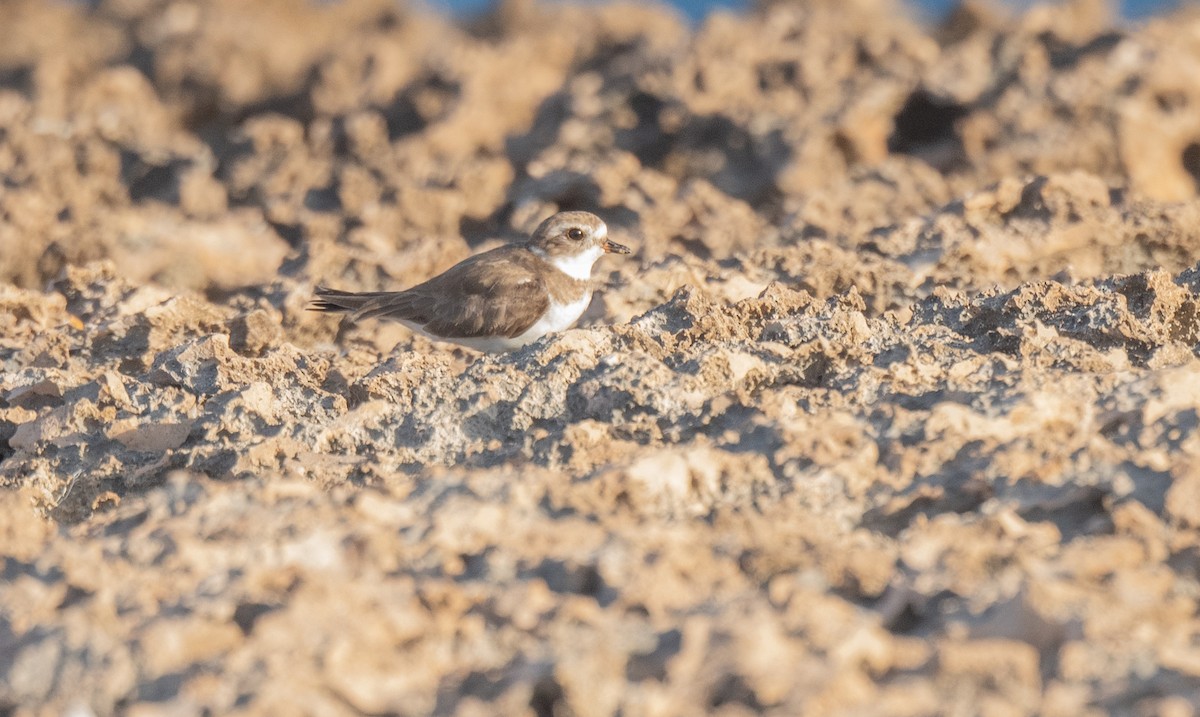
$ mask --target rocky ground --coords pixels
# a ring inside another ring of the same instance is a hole
[[[516,0],[464,26],[387,0],[101,0],[89,4],[12,0],[0,8],[0,715],[576,715],[1195,715],[1200,704],[1200,86],[1200,13],[1181,13],[1134,28],[1090,0],[1013,15],[983,3],[965,6],[939,27],[921,27],[886,0],[766,5],[746,16],[716,15],[697,27],[649,5],[535,6]],[[498,357],[432,344],[395,325],[372,323],[340,332],[336,319],[303,310],[316,283],[363,290],[403,288],[531,227],[557,209],[593,209],[636,254],[600,261],[600,291],[579,328]]]

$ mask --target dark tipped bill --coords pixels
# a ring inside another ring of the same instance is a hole
[[[606,253],[629,254],[631,253],[631,249],[624,245],[612,241],[606,238],[603,247],[603,248]]]

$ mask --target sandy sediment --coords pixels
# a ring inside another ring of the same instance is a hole
[[[532,6],[516,1],[466,26],[383,0],[45,3],[23,0],[0,4],[0,707],[6,715],[390,714],[403,715],[1193,715],[1200,706],[1200,360],[1200,15],[1191,12],[1124,27],[1089,0],[1017,14],[969,3],[940,27],[921,27],[884,0],[765,5],[747,16],[715,15],[696,28],[652,5]],[[507,355],[477,357],[375,322],[340,332],[336,319],[303,310],[315,283],[365,290],[402,288],[528,229],[557,209],[595,210],[636,254],[599,263],[600,291],[579,327]]]

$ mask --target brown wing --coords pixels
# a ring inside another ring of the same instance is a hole
[[[410,321],[422,325],[428,333],[448,338],[464,338],[498,335],[514,338],[529,329],[549,308],[548,292],[532,263],[513,247],[502,247],[468,259],[424,283],[405,291],[375,296],[355,311],[353,319],[376,317]]]

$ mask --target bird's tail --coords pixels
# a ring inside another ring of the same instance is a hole
[[[318,286],[307,309],[315,311],[347,314],[345,321],[354,323],[366,318],[380,317],[394,320],[405,321],[414,317],[414,301],[418,298],[406,291],[396,292],[347,292]]]
[[[315,295],[306,309],[313,311],[337,313],[343,313],[354,312],[362,308],[365,304],[378,297],[381,292],[369,292],[359,293],[342,291],[318,285],[315,289]]]

